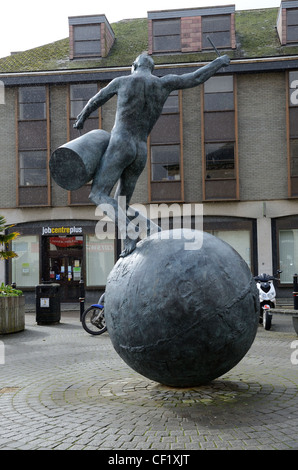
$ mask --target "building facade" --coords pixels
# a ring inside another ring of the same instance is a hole
[[[172,93],[148,140],[148,163],[137,184],[132,203],[153,212],[160,221],[174,226],[183,223],[183,209],[199,206],[203,212],[203,229],[231,244],[247,262],[253,273],[283,271],[277,293],[283,298],[292,292],[293,276],[298,269],[298,0],[281,1],[280,8],[242,11],[236,11],[233,5],[215,7],[148,12],[147,18],[123,21],[110,25],[105,15],[69,17],[69,38],[0,59],[0,211],[20,234],[11,247],[20,255],[14,260],[0,265],[0,279],[7,283],[15,282],[29,297],[42,280],[60,282],[64,301],[73,301],[79,298],[79,280],[84,279],[88,298],[93,299],[104,289],[107,277],[117,259],[121,245],[111,226],[107,224],[109,233],[104,237],[98,224],[103,214],[89,201],[90,183],[75,191],[62,190],[51,177],[48,164],[52,151],[80,135],[73,127],[76,117],[90,98],[115,77],[130,74],[132,61],[145,50],[154,58],[156,76],[191,72],[214,59],[216,55],[208,37],[212,40],[219,52],[230,55],[231,64],[199,87]],[[90,116],[85,125],[83,133],[100,128],[110,132],[114,122],[116,97]],[[195,227],[195,219],[191,211],[190,220]]]

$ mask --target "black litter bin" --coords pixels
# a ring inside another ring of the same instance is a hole
[[[51,323],[55,323],[59,322],[61,318],[60,297],[60,285],[55,283],[51,283],[47,284],[41,284],[36,286],[36,321],[38,324]]]

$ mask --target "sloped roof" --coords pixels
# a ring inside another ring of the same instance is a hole
[[[120,21],[111,25],[115,33],[116,39],[111,51],[106,58],[69,60],[69,38],[62,39],[55,42],[22,52],[0,59],[0,73],[45,71],[81,69],[130,66],[137,55],[148,49],[148,22],[147,18]],[[228,52],[229,56],[233,59],[281,56],[298,54],[298,46],[281,46],[278,37],[276,29],[276,22],[279,9],[275,8],[267,9],[236,11],[235,16],[236,35],[237,49]],[[194,53],[154,55],[155,64],[187,63],[213,60],[215,56],[213,52]]]

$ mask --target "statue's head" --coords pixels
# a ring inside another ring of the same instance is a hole
[[[141,68],[145,69],[149,69],[151,73],[154,69],[154,62],[152,58],[148,55],[149,54],[145,52],[141,54],[135,59],[135,60],[132,66],[132,73],[136,71],[137,69]]]

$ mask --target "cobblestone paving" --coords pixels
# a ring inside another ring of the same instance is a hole
[[[114,351],[107,333],[98,337],[90,336],[82,329],[77,313],[62,314],[60,325],[37,325],[33,314],[26,315],[26,331],[14,335],[0,336],[5,353],[5,363],[0,366],[0,450],[18,449],[25,450],[51,449],[56,450],[100,449],[115,450],[139,450],[260,449],[298,449],[298,364],[298,337],[293,328],[291,315],[274,315],[272,329],[267,331],[259,327],[256,339],[251,349],[238,365],[226,374],[206,386],[183,389],[169,388],[148,380],[131,370]]]

